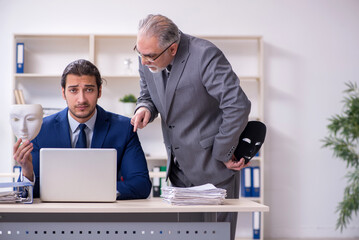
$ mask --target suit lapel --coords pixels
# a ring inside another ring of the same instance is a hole
[[[154,81],[159,97],[162,107],[162,109],[165,109],[166,104],[164,95],[165,93],[163,77],[162,72],[158,72],[160,73],[153,73],[153,77]]]
[[[55,128],[57,133],[56,136],[59,142],[59,146],[68,147],[66,148],[70,148],[73,146],[71,145],[70,130],[67,116],[68,110],[68,108],[66,108],[63,110],[56,116],[55,121]]]
[[[100,148],[103,146],[105,138],[108,132],[109,126],[110,126],[108,116],[104,109],[99,106],[97,106],[97,118],[95,124],[94,131],[92,139],[91,148]]]
[[[187,61],[190,54],[188,50],[188,38],[183,34],[181,34],[181,39],[177,53],[175,57],[170,75],[167,84],[165,95],[165,101],[166,105],[165,106],[165,110],[166,116],[168,115],[172,102],[174,95],[176,89],[182,74]]]

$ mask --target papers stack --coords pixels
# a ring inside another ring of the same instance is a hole
[[[206,184],[199,186],[186,188],[172,187],[163,187],[161,196],[165,201],[170,203],[174,205],[216,205],[223,204],[224,200],[226,196],[226,189],[217,188],[212,184]]]

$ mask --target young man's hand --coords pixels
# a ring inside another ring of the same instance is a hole
[[[33,145],[30,141],[26,140],[24,141],[23,142],[21,138],[14,144],[13,151],[14,155],[13,156],[15,160],[19,163],[22,169],[22,175],[31,181],[34,181],[33,170],[32,157],[31,152],[33,149]]]

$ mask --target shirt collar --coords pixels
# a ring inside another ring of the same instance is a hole
[[[75,120],[71,115],[69,111],[68,112],[68,120],[70,127],[72,133],[74,133],[77,129],[80,123]],[[97,109],[95,109],[95,112],[93,116],[86,122],[85,123],[88,128],[92,131],[94,130],[94,128],[97,116]]]

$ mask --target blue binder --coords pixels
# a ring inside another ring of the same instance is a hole
[[[260,169],[257,165],[257,167],[252,167],[252,197],[260,197]]]
[[[252,195],[252,179],[251,175],[252,175],[251,167],[247,167],[243,169],[242,168],[241,175],[241,196],[244,197],[251,197]]]
[[[260,226],[261,228],[260,223],[261,213],[259,212],[253,212],[253,239],[260,239]]]
[[[16,48],[16,73],[24,73],[24,43],[17,43]]]

